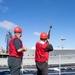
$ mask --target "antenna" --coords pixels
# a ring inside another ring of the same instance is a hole
[[[65,38],[61,37],[62,45],[62,51],[64,47],[64,40],[67,40]]]
[[[6,53],[8,53],[8,48],[9,42],[12,37],[12,32],[11,34],[9,27],[7,30],[6,38],[5,36],[6,48]]]

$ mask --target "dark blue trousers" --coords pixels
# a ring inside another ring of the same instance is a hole
[[[11,75],[20,75],[21,73],[20,72],[22,60],[22,58],[10,57],[9,55],[8,60],[8,65],[11,72]]]

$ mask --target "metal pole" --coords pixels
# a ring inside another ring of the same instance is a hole
[[[59,53],[59,75],[61,75],[61,55]]]
[[[67,40],[63,38],[61,38],[62,42],[62,51],[64,48],[64,40]]]
[[[22,58],[22,70],[21,68],[22,74],[20,75],[23,75],[23,59],[25,58]]]

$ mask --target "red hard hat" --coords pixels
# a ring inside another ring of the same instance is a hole
[[[40,35],[40,38],[45,39],[49,38],[48,37],[48,36],[46,32],[42,32]]]
[[[15,34],[16,32],[21,33],[22,31],[23,30],[19,27],[15,27],[14,30]]]

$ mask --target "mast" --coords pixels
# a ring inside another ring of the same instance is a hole
[[[62,37],[61,39],[62,43],[62,51],[64,48],[64,40],[66,40],[66,39]]]
[[[12,35],[9,28],[7,30],[6,38],[5,36],[6,48],[6,53],[8,53],[8,50],[9,42],[12,37]]]

